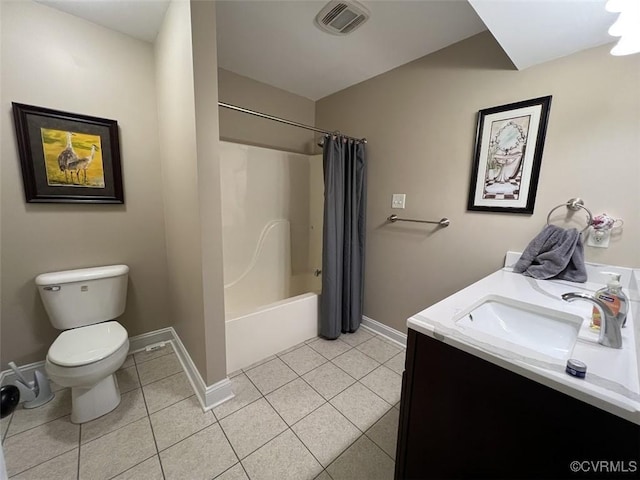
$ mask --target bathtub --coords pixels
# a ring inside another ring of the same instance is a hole
[[[323,197],[322,155],[310,156],[250,146],[221,142],[220,147],[222,202],[224,289],[227,373],[234,372],[316,336],[318,331],[318,294],[321,290],[321,280],[318,275],[321,268]]]
[[[306,293],[258,308],[253,311],[230,318],[226,318],[226,349],[227,373],[234,372],[318,335],[318,319],[319,295],[315,293]]]
[[[319,278],[307,273],[292,275],[290,263],[290,221],[280,219],[268,222],[260,235],[251,260],[242,273],[225,285],[225,318],[227,373],[236,371],[316,336],[318,331],[318,293],[306,293],[320,290]]]

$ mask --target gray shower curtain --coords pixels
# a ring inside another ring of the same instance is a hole
[[[356,331],[361,323],[363,298],[366,197],[366,172],[365,143],[338,136],[325,136],[323,153],[324,182],[325,186],[322,267],[322,289],[320,315],[320,335],[328,339],[335,339],[342,333]]]

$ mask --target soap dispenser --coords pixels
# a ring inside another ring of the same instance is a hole
[[[628,299],[622,290],[620,279],[621,275],[617,273],[603,272],[611,277],[606,286],[596,292],[596,298],[606,303],[615,315],[621,326],[625,327],[628,308]],[[592,321],[590,327],[594,329],[600,329],[601,323],[601,317],[600,310],[594,306],[592,313]]]

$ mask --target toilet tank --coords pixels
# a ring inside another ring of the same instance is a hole
[[[125,308],[129,267],[125,265],[113,265],[40,274],[34,279],[51,323],[56,329],[63,330],[89,325],[115,319],[123,313]]]

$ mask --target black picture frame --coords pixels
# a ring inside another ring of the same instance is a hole
[[[529,214],[533,213],[546,135],[552,96],[547,96],[480,110],[478,116],[475,149],[471,175],[467,210],[476,211]]]
[[[118,121],[12,102],[12,106],[26,201],[30,203],[95,203],[124,204],[118,125]]]

